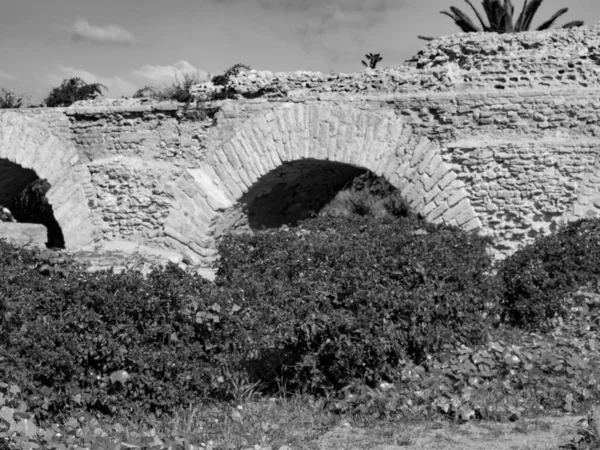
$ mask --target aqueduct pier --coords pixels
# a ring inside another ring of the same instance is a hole
[[[199,102],[188,105],[130,100],[109,100],[78,103],[68,108],[38,108],[0,111],[0,204],[7,204],[34,178],[46,179],[52,185],[47,195],[69,250],[115,249],[128,246],[200,267],[208,267],[216,256],[216,239],[231,227],[279,225],[321,207],[344,184],[365,169],[386,177],[428,221],[445,223],[493,236],[496,251],[506,254],[563,222],[600,214],[600,27],[503,35],[461,34],[433,41],[405,65],[353,74],[248,72],[232,80],[238,98],[216,102]]]

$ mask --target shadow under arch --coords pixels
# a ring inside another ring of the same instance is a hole
[[[33,183],[38,182],[37,194],[45,197],[48,219],[45,224],[53,235],[48,245],[68,248],[76,248],[91,243],[96,234],[84,190],[84,185],[89,177],[89,172],[86,167],[80,164],[76,148],[53,135],[47,125],[22,113],[11,111],[0,112],[0,204],[9,207],[19,201],[19,195]],[[15,217],[19,222],[31,221],[31,214],[26,212],[27,208],[17,208]]]
[[[300,221],[316,214],[336,197],[339,191],[354,179],[367,171],[348,164],[336,162],[311,159],[302,160],[286,163],[262,177],[239,201],[241,207],[247,217],[249,227],[253,230],[278,227],[284,225],[294,226]]]

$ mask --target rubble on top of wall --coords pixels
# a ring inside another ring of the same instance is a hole
[[[73,109],[95,107],[123,107],[138,106],[153,102],[155,102],[149,98],[122,98],[114,99],[104,98],[100,97],[100,98],[86,100],[82,100],[74,102],[69,108]]]
[[[506,34],[486,33],[462,33],[441,37],[430,42],[410,60],[403,64],[382,69],[367,69],[361,72],[352,74],[338,73],[324,74],[319,72],[299,71],[289,73],[251,70],[247,72],[241,72],[230,81],[233,91],[241,98],[266,97],[304,97],[326,93],[355,94],[432,92],[521,88],[585,87],[600,86],[600,24],[588,27]],[[193,87],[193,93],[198,100],[205,100],[210,87],[205,83]]]
[[[568,29],[559,28],[542,31],[535,31],[502,34],[485,32],[473,33],[460,33],[442,37],[431,42],[417,53],[411,61],[418,69],[427,69],[452,62],[456,62],[461,69],[472,69],[492,59],[499,59],[506,58],[513,59],[515,63],[522,59],[535,59],[539,61],[555,59],[569,60],[584,57],[597,61],[600,57],[600,23],[592,26],[575,27]]]
[[[430,42],[406,63],[385,68],[368,69],[355,73],[325,73],[309,71],[278,72],[250,70],[241,72],[230,80],[229,90],[238,98],[307,98],[331,94],[369,95],[399,93],[404,94],[427,92],[455,92],[479,90],[520,89],[547,89],[600,87],[600,23],[589,27],[503,34],[491,33],[462,33],[441,37]],[[159,108],[163,103],[165,108],[177,109],[177,104],[158,102],[147,99],[97,99],[77,102],[71,106],[70,110],[137,108]],[[211,99],[211,95],[220,92],[223,88],[208,81],[191,87],[193,102],[202,102]]]

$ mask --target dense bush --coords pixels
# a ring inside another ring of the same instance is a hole
[[[31,268],[36,264],[28,255],[22,256],[9,249],[6,257],[2,251],[0,270],[0,289],[4,303],[2,334],[0,342],[0,380],[19,384],[29,399],[29,408],[41,417],[72,412],[78,408],[105,414],[142,418],[152,413],[156,415],[207,397],[216,398],[227,396],[228,381],[225,377],[236,367],[231,361],[236,355],[236,342],[243,339],[243,334],[235,332],[236,310],[213,284],[173,266],[153,271],[146,280],[138,272],[86,274],[75,270],[45,277]]]
[[[63,81],[59,87],[53,88],[47,97],[44,102],[47,107],[67,107],[77,101],[86,100],[91,100],[96,98],[102,94],[102,89],[107,89],[105,86],[99,83],[87,83],[80,78],[74,77]]]
[[[504,318],[512,324],[532,329],[543,329],[553,317],[564,317],[568,312],[570,307],[564,299],[567,294],[587,284],[596,282],[600,276],[600,219],[587,219],[570,223],[548,236],[539,237],[536,241],[511,255],[500,265],[498,273],[507,288],[502,304]]]
[[[344,218],[322,217],[304,222],[300,228],[267,230],[253,235],[227,236],[219,246],[222,257],[217,282],[236,288],[235,302],[242,307],[243,326],[252,340],[253,358],[249,361],[259,379],[284,385],[288,388],[319,392],[336,390],[357,378],[370,383],[397,378],[402,360],[411,358],[418,362],[441,349],[445,343],[477,344],[485,338],[486,303],[494,303],[502,291],[487,273],[493,263],[485,250],[485,242],[475,235],[461,232],[457,229],[432,225],[414,218],[399,219],[358,217]]]

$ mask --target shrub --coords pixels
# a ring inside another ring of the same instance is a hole
[[[217,75],[211,78],[211,82],[216,86],[221,86],[224,88],[220,91],[215,91],[212,100],[221,100],[226,99],[235,98],[235,92],[231,83],[231,78],[237,76],[242,69],[250,70],[250,66],[240,63],[236,63],[236,64],[227,69],[222,75]]]
[[[304,222],[298,229],[271,229],[252,235],[229,235],[220,244],[221,259],[217,279],[218,283],[235,287],[235,302],[242,307],[241,320],[250,340],[248,367],[259,380],[293,389],[321,393],[338,389],[360,378],[370,384],[397,378],[404,359],[410,358],[418,362],[441,349],[444,343],[477,343],[483,341],[486,302],[493,302],[499,294],[494,278],[486,275],[492,262],[485,250],[485,241],[475,235],[461,232],[457,229],[432,225],[413,218],[404,219],[357,217],[344,218],[321,217]]]
[[[386,216],[399,217],[414,216],[409,206],[400,194],[400,192],[383,177],[378,176],[368,171],[353,179],[345,188],[340,191],[332,201],[321,210],[320,215],[327,216],[341,216],[346,217],[354,215],[378,217]]]
[[[27,100],[24,95],[19,95],[15,94],[13,90],[7,90],[3,88],[0,88],[0,109],[12,109],[21,108]]]
[[[80,78],[74,77],[63,81],[61,85],[52,89],[48,96],[44,101],[47,107],[66,107],[72,105],[74,102],[84,100],[91,100],[96,98],[102,94],[102,88],[107,89],[105,86],[99,83],[87,83]]]
[[[53,208],[48,201],[46,195],[51,186],[46,180],[37,179],[27,185],[12,201],[9,207],[14,217],[18,222],[29,223],[39,223],[45,225],[48,231],[48,239],[47,243],[48,247],[64,248],[64,237],[61,229],[54,216]]]
[[[550,235],[541,237],[531,244],[516,252],[505,260],[500,266],[498,272],[506,287],[505,296],[502,301],[503,317],[512,324],[532,329],[544,329],[552,317],[566,317],[569,306],[565,300],[565,295],[582,286],[597,281],[600,275],[600,219],[587,219],[570,223]]]
[[[79,408],[96,413],[141,419],[171,411],[180,406],[207,398],[226,398],[228,394],[225,376],[235,370],[236,341],[243,338],[243,333],[235,332],[236,312],[223,294],[213,284],[171,265],[164,269],[156,269],[145,279],[138,272],[88,274],[72,270],[47,277],[27,268],[28,260],[19,261],[12,250],[10,256],[1,258],[0,273],[0,290],[5,301],[5,321],[0,342],[0,380],[19,384],[29,399],[29,408],[43,418],[71,413]]]
[[[181,80],[176,74],[175,80],[170,86],[162,87],[145,86],[134,93],[133,98],[141,98],[148,97],[157,100],[165,101],[170,100],[186,103],[190,102],[192,98],[190,91],[191,87],[201,82],[198,73],[184,73]]]

